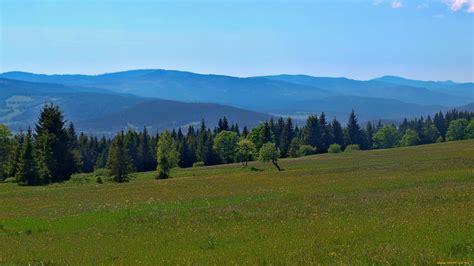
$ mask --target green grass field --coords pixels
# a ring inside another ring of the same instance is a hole
[[[474,261],[474,141],[462,141],[397,149],[368,151],[343,154],[327,154],[280,161],[284,171],[278,172],[271,164],[251,163],[247,169],[234,165],[188,169],[176,169],[171,173],[175,178],[167,180],[155,180],[152,173],[140,174],[128,184],[107,183],[99,185],[93,181],[80,184],[72,182],[41,187],[21,187],[14,184],[0,184],[0,264],[50,263],[55,264],[191,264],[305,264],[309,263],[332,264],[435,264],[439,261]],[[264,171],[250,171],[251,166]]]

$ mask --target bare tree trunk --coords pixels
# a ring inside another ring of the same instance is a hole
[[[272,162],[278,170],[279,171],[281,171],[281,169],[277,163],[277,161],[273,159]]]

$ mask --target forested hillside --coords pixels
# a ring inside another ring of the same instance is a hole
[[[137,171],[151,171],[158,169],[157,178],[168,178],[170,169],[177,166],[182,167],[202,166],[240,162],[244,167],[251,160],[271,161],[280,172],[279,158],[296,157],[319,153],[334,153],[408,146],[474,138],[474,113],[454,110],[445,113],[439,112],[432,117],[422,117],[411,120],[406,119],[397,127],[391,123],[385,125],[368,123],[365,127],[359,123],[354,111],[350,113],[347,126],[343,126],[337,119],[328,120],[324,113],[308,117],[304,126],[296,126],[291,118],[270,119],[251,129],[244,125],[229,122],[227,117],[220,118],[214,128],[208,126],[203,119],[198,126],[191,125],[184,131],[180,128],[171,132],[167,130],[159,134],[151,133],[145,127],[142,131],[126,130],[110,138],[77,134],[73,123],[65,121],[63,114],[58,106],[45,105],[34,128],[13,136],[7,126],[2,126],[1,135],[2,164],[0,170],[0,178],[28,185],[39,185],[68,180],[73,173],[85,173],[107,168],[106,174],[119,183],[127,181],[130,173]]]

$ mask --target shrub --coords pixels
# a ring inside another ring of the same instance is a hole
[[[96,179],[96,183],[101,184],[103,184],[103,180],[102,180],[101,176],[97,176]]]
[[[348,145],[345,149],[344,152],[351,152],[360,151],[360,146],[357,144],[350,144],[352,145]]]
[[[328,152],[331,153],[340,153],[342,150],[341,145],[337,144],[331,144],[328,149]]]
[[[5,183],[15,183],[17,182],[15,177],[9,177],[4,180],[2,181]]]
[[[71,182],[78,183],[85,183],[89,182],[92,175],[93,174],[87,173],[76,173],[78,174],[73,174],[70,179]]]
[[[313,146],[307,145],[300,145],[299,151],[301,155],[305,156],[310,155],[316,153],[317,149],[312,147]]]
[[[205,166],[204,162],[200,161],[199,162],[195,162],[192,167],[201,167]]]

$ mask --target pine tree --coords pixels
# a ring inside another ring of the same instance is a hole
[[[291,141],[293,138],[294,132],[293,125],[292,121],[290,117],[288,117],[286,122],[283,128],[282,132],[280,136],[280,147],[281,157],[284,158],[288,156],[288,154],[290,147]]]
[[[273,137],[272,134],[268,121],[264,123],[263,138],[263,143],[272,142]]]
[[[51,105],[45,105],[40,115],[39,120],[36,126],[35,151],[35,156],[37,159],[40,177],[45,181],[57,182],[66,180],[70,178],[71,174],[77,171],[76,161],[72,152],[70,140],[64,125],[64,117],[58,106]]]
[[[124,140],[125,136],[122,132],[113,139],[109,151],[106,166],[112,176],[114,181],[120,183],[125,182],[129,180],[129,174],[134,170],[132,160],[125,145]]]
[[[367,149],[371,149],[373,145],[373,139],[374,129],[371,122],[369,121],[366,126],[366,134],[367,142],[366,140],[367,145]]]
[[[319,152],[326,153],[328,149],[330,144],[332,144],[332,135],[329,127],[326,121],[325,115],[323,111],[319,118],[319,123],[318,123],[321,130],[321,133],[320,144],[318,148]]]
[[[342,127],[340,123],[334,118],[332,122],[331,126],[333,133],[333,143],[339,144],[341,147],[345,147],[344,142],[344,135]]]
[[[139,142],[137,150],[139,161],[140,163],[138,168],[136,169],[139,171],[151,171],[155,169],[156,169],[156,161],[153,155],[151,146],[150,142],[150,138],[147,131],[146,127],[145,127],[139,137]]]
[[[313,147],[313,148],[317,148],[319,149],[321,137],[321,128],[319,125],[319,121],[316,115],[312,115],[307,118],[305,127],[303,129],[304,143]]]
[[[361,130],[354,112],[354,110],[350,113],[350,115],[347,127],[347,145],[353,144],[362,145]]]
[[[21,154],[19,159],[18,168],[15,177],[19,185],[39,185],[43,183],[39,176],[34,158],[33,151],[33,140],[31,130],[30,128],[24,139],[24,142],[22,146]]]
[[[15,135],[13,142],[12,153],[9,159],[8,170],[8,176],[11,177],[15,177],[18,169],[21,156],[25,137],[25,135],[22,130],[16,137]]]
[[[244,138],[248,138],[247,137],[249,133],[247,126],[244,126],[242,133],[242,137]]]

